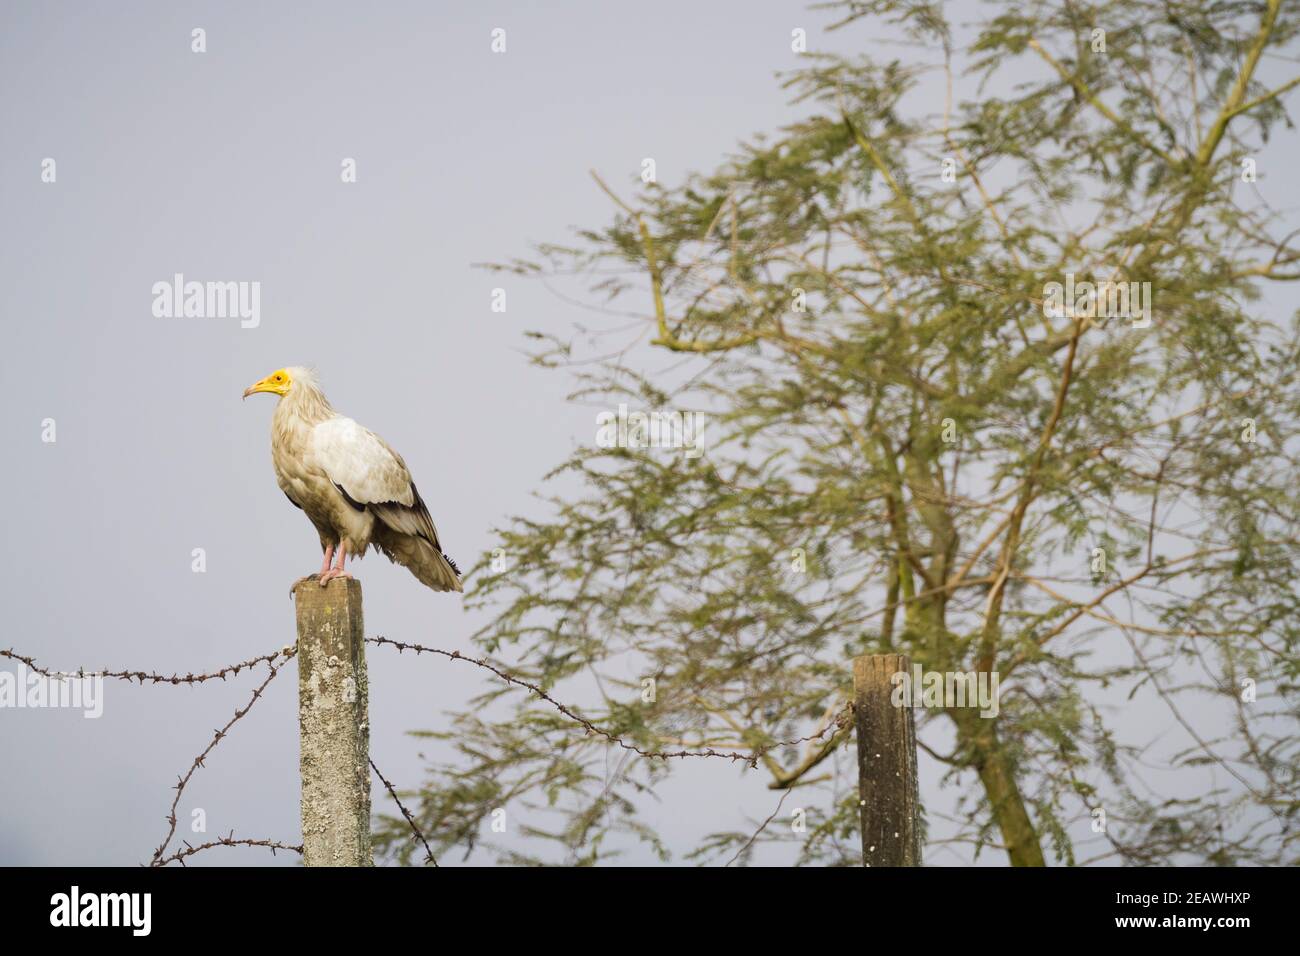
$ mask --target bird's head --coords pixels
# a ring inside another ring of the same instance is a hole
[[[253,394],[265,392],[283,396],[288,394],[294,383],[296,368],[284,368],[274,372],[250,386],[243,392],[243,399]]]

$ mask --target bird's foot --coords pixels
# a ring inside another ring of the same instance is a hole
[[[336,578],[351,579],[352,575],[348,572],[344,570],[336,568],[332,568],[328,571],[319,575],[319,583],[321,587],[325,586],[332,580]],[[318,577],[314,575],[311,577]]]

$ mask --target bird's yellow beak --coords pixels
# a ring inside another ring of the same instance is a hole
[[[265,392],[283,396],[288,392],[291,380],[286,370],[281,369],[248,387],[243,394],[244,399],[253,394]]]

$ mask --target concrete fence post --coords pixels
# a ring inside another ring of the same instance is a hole
[[[368,701],[361,586],[356,579],[336,578],[323,587],[313,578],[304,579],[294,586],[298,640],[301,800],[303,855],[305,866],[372,866]]]

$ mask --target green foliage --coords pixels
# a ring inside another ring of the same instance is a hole
[[[494,573],[489,555],[474,569],[471,605],[493,611],[479,644],[562,699],[594,702],[583,714],[608,732],[648,749],[678,746],[747,749],[820,731],[848,699],[850,656],[893,648],[930,670],[995,670],[1006,688],[994,733],[952,711],[923,712],[919,736],[960,796],[955,844],[1006,848],[1013,861],[1112,862],[1294,863],[1297,798],[1297,425],[1300,421],[1297,329],[1255,308],[1261,281],[1296,279],[1298,255],[1235,175],[1285,110],[1243,63],[1295,39],[1297,15],[1272,3],[1006,3],[960,46],[940,4],[877,0],[832,5],[844,29],[891,24],[944,57],[937,68],[818,56],[786,83],[809,115],[675,188],[651,186],[572,246],[541,246],[540,261],[502,267],[524,274],[587,276],[590,295],[647,313],[652,341],[591,349],[547,333],[534,360],[575,375],[574,399],[600,407],[707,411],[707,454],[694,460],[674,450],[579,447],[553,472],[548,518],[515,518],[499,532],[510,567]],[[493,689],[446,734],[457,754],[433,767],[417,815],[442,848],[474,849],[494,806],[525,807],[541,857],[498,846],[502,860],[597,863],[636,839],[671,857],[641,813],[676,763],[642,758],[590,736],[539,701]],[[765,753],[759,767],[773,785],[799,784],[809,832],[793,835],[784,817],[672,849],[671,859],[745,863],[767,843],[797,842],[800,863],[857,863],[857,797],[851,733],[835,733],[822,760],[818,741]],[[1211,766],[1221,787],[1175,800],[1146,778],[1153,729],[1124,715],[1161,707],[1175,726],[1210,707],[1226,724],[1168,760],[1176,767]],[[1045,283],[1087,279],[1150,282],[1155,301],[1151,326],[1044,314]],[[380,833],[391,854],[412,858],[400,820]],[[1091,548],[1107,548],[1107,573],[1089,571]],[[1258,703],[1239,700],[1242,677],[1260,684]],[[1111,821],[1103,838],[1088,826],[1098,805]],[[1092,52],[1090,31],[1106,26],[1106,53]],[[1240,440],[1244,418],[1260,423],[1257,443]],[[717,760],[709,772],[735,775],[739,765]],[[654,703],[641,701],[644,678],[657,684]]]

